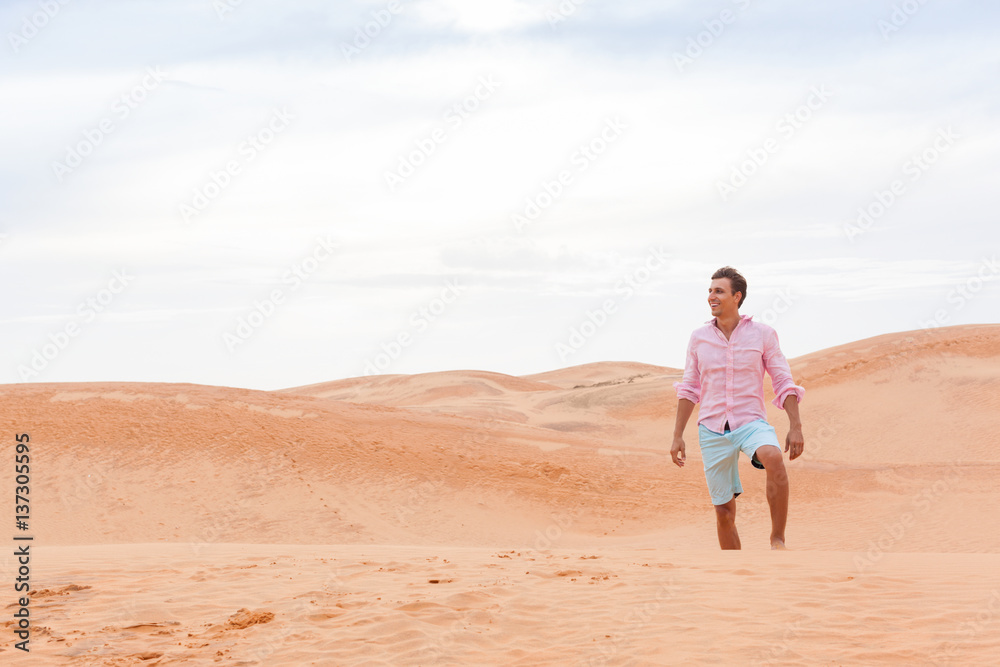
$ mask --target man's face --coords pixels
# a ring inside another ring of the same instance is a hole
[[[733,314],[738,312],[738,296],[732,292],[731,283],[729,278],[713,279],[709,288],[708,302],[713,316],[719,317],[728,314]]]

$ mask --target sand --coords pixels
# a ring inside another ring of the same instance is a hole
[[[14,433],[31,435],[31,654],[14,649],[14,541],[0,560],[7,608],[0,657],[2,664],[159,665],[257,664],[278,665],[715,665],[1000,665],[1000,533],[995,515],[1000,467],[1000,325],[977,325],[886,335],[792,359],[793,376],[808,389],[802,409],[807,453],[787,466],[792,483],[787,552],[770,552],[763,472],[741,461],[744,488],[736,513],[744,550],[719,551],[692,420],[687,433],[689,465],[682,470],[670,464],[669,449],[680,370],[632,362],[590,364],[522,377],[474,370],[350,379],[271,392],[173,383],[43,383],[0,386],[0,420],[5,428],[3,486],[13,496]],[[783,439],[788,419],[775,408],[768,415]],[[14,526],[12,497],[1,509],[6,525]]]

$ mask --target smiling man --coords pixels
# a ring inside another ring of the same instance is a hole
[[[773,403],[789,415],[789,430],[784,451],[794,460],[803,452],[804,444],[798,406],[804,395],[804,388],[794,384],[787,360],[780,350],[777,335],[773,328],[738,312],[747,295],[747,284],[741,273],[730,267],[724,267],[713,273],[708,299],[713,319],[694,331],[690,337],[682,381],[673,384],[679,398],[671,456],[676,466],[683,467],[687,459],[683,432],[696,404],[701,403],[699,418],[699,440],[709,492],[716,511],[718,538],[722,549],[741,549],[741,544],[735,523],[736,499],[743,491],[737,472],[740,451],[750,457],[753,465],[766,471],[766,494],[772,522],[770,541],[771,549],[784,549],[789,490],[783,458],[775,430],[766,420],[763,386],[764,372],[770,375],[775,396]]]

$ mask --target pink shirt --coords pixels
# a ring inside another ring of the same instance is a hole
[[[772,403],[782,409],[787,396],[794,393],[801,404],[805,388],[794,384],[788,363],[780,349],[777,334],[773,328],[765,324],[752,321],[752,316],[743,315],[728,340],[712,319],[694,331],[690,337],[682,381],[673,384],[679,398],[685,398],[696,404],[700,402],[699,423],[718,433],[723,432],[727,420],[732,431],[757,419],[766,419],[763,386],[763,378],[765,371],[770,375],[775,397]]]

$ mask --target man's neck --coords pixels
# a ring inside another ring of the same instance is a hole
[[[741,318],[738,311],[732,314],[719,316],[716,317],[716,326],[728,337],[733,331],[739,323]]]

